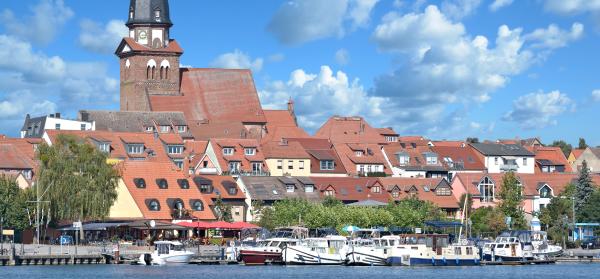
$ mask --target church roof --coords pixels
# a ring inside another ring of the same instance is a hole
[[[171,26],[173,25],[170,18],[169,5],[168,0],[130,0],[130,9],[129,11],[133,13],[129,18],[126,24],[129,28],[130,27],[137,24],[144,25],[150,24],[151,25],[164,25]],[[157,10],[159,15],[160,16],[156,17]]]

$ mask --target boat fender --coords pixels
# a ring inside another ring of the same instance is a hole
[[[458,266],[459,265],[459,261],[458,256],[455,260],[456,265]]]
[[[446,259],[444,255],[442,258],[442,261],[445,266],[446,265],[447,265]]]
[[[435,260],[433,256],[432,255],[431,262],[432,260],[432,265],[435,265]]]
[[[152,263],[152,258],[151,254],[146,254],[148,253],[144,254],[144,263],[147,265],[151,265]]]

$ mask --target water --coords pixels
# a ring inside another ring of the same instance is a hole
[[[202,278],[212,279],[225,278],[229,279],[246,278],[264,279],[269,278],[303,278],[318,279],[341,278],[345,279],[360,278],[380,279],[387,278],[458,278],[462,279],[475,278],[479,279],[490,278],[521,278],[536,279],[565,278],[598,278],[600,271],[600,264],[557,264],[555,265],[456,267],[354,267],[332,266],[202,266],[191,265],[152,267],[144,266],[112,265],[41,266],[0,267],[0,278],[48,278],[52,279],[73,278],[139,278],[143,279],[160,278]]]

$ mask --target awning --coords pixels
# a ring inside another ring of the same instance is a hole
[[[177,224],[188,228],[209,229],[237,230],[240,230],[248,228],[260,228],[253,224],[248,223],[244,222],[235,222],[231,223],[223,221],[209,222],[198,221],[196,222],[182,222]]]
[[[87,223],[82,225],[84,231],[104,231],[108,229],[109,228],[118,227],[128,224],[126,223]],[[80,229],[76,228],[71,225],[71,226],[64,227],[59,229],[61,231],[76,231]]]
[[[150,221],[142,220],[138,220],[140,221],[136,221],[128,223],[123,225],[124,226],[136,229],[155,230],[185,230],[188,228],[187,227],[176,224],[156,221],[154,227],[150,227]]]
[[[372,200],[368,199],[370,200],[365,200],[352,203],[348,204],[348,206],[384,206],[388,205],[388,203],[380,202],[381,201]]]

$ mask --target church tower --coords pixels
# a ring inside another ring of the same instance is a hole
[[[183,51],[175,40],[170,39],[170,29],[173,25],[170,18],[168,0],[130,0],[128,19],[126,25],[129,29],[129,37],[123,38],[115,54],[120,58],[120,67],[121,111],[151,111],[150,95],[179,95],[180,85],[180,57]]]

